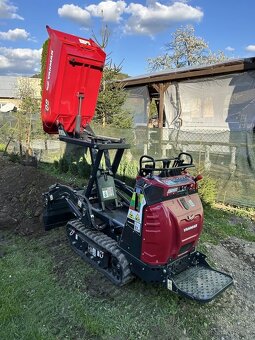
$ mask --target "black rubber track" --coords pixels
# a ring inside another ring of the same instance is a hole
[[[67,232],[69,228],[75,229],[79,236],[86,242],[90,240],[97,245],[106,252],[110,254],[109,268],[105,269],[99,266],[92,258],[85,255],[82,251],[77,248],[70,241],[70,244],[73,250],[82,257],[85,261],[90,263],[94,267],[101,272],[117,286],[122,286],[130,282],[134,278],[130,270],[129,264],[125,256],[120,249],[117,242],[108,236],[103,233],[99,231],[90,229],[85,227],[80,221],[75,220],[67,222]]]

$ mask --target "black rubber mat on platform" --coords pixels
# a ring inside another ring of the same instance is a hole
[[[232,278],[228,275],[203,266],[195,266],[187,269],[182,272],[174,277],[173,282],[176,287],[180,292],[189,297],[197,300],[204,301],[209,301],[226,288],[233,282]]]

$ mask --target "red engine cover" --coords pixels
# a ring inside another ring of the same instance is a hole
[[[79,101],[78,94],[83,94],[84,98],[82,102],[81,121],[81,126],[85,126],[93,118],[105,59],[105,53],[93,40],[89,40],[54,30],[47,26],[48,33],[50,38],[48,48],[46,68],[44,78],[44,84],[42,96],[42,104],[41,113],[44,131],[50,134],[58,133],[57,125],[61,124],[67,132],[72,133],[75,127],[75,118],[78,112]]]
[[[141,260],[146,263],[152,265],[163,265],[169,262],[170,259],[175,259],[191,251],[197,244],[203,225],[203,208],[199,197],[197,193],[192,193],[194,194],[173,198],[148,206],[144,208],[143,217],[142,239]],[[157,185],[164,188],[164,192],[170,192],[170,196],[172,195],[171,188],[165,184],[161,184]],[[187,176],[179,176],[183,183],[186,179],[188,180]],[[190,185],[193,185],[194,181],[190,177]]]

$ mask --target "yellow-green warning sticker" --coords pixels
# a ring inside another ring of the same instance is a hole
[[[128,217],[129,218],[133,220],[134,218],[133,211],[130,209],[129,208]]]
[[[135,221],[140,222],[141,221],[140,218],[139,214],[136,214]]]

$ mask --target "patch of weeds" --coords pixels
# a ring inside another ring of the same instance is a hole
[[[0,152],[4,152],[5,151],[6,145],[2,143],[0,143]]]
[[[56,171],[57,169],[58,171],[59,165],[59,161],[58,160],[54,160],[53,165]]]
[[[77,176],[78,174],[78,166],[75,162],[71,162],[69,166],[69,172],[73,175]]]
[[[245,207],[235,206],[225,205],[221,203],[216,203],[214,207],[220,210],[225,211],[229,213],[233,214],[240,217],[247,218],[248,218],[255,221],[255,208]]]
[[[208,174],[205,174],[202,180],[198,182],[199,184],[199,195],[202,201],[206,204],[211,205],[214,203],[215,203],[217,195],[217,181],[209,176]]]
[[[212,242],[216,244],[228,237],[233,236],[244,239],[250,241],[255,241],[255,235],[249,230],[247,221],[244,220],[243,223],[235,224],[231,224],[231,219],[232,213],[224,209],[214,206],[213,207],[205,206],[204,209],[205,218],[203,231],[201,237],[201,241]]]
[[[83,178],[88,178],[90,174],[91,170],[91,166],[88,162],[84,156],[77,164],[77,167],[78,175]]]
[[[58,164],[59,168],[59,172],[62,173],[67,173],[69,169],[69,163],[67,158],[66,157],[63,157],[59,160]]]
[[[118,173],[117,172],[119,179],[127,183],[128,185],[133,186],[135,185],[135,180],[138,173],[138,162],[133,160],[134,161],[129,161],[125,159],[123,159],[119,166]]]
[[[39,163],[39,165],[38,169],[44,173],[51,176],[55,177],[55,181],[58,181],[59,183],[68,184],[72,186],[76,186],[83,187],[87,181],[87,178],[82,178],[77,175],[74,175],[69,172],[65,173],[60,173],[58,169],[57,165],[48,163]],[[52,183],[53,184],[54,182],[54,178]]]

